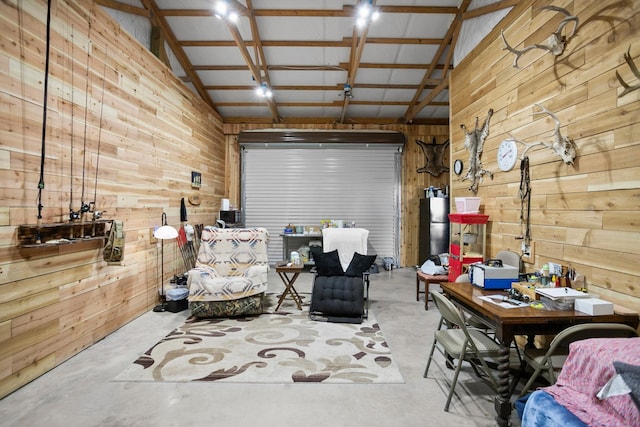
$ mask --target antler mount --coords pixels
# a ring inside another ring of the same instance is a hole
[[[555,6],[544,6],[539,10],[549,10],[559,12],[567,16],[559,23],[557,30],[550,35],[546,40],[546,44],[534,44],[518,50],[509,45],[504,35],[504,30],[501,31],[502,39],[505,45],[504,50],[507,50],[515,55],[513,67],[519,68],[518,63],[519,58],[525,53],[534,49],[541,49],[549,52],[556,56],[562,55],[568,42],[576,33],[579,23],[578,17],[570,14],[566,9]],[[575,23],[570,33],[563,35],[564,27],[571,22]]]

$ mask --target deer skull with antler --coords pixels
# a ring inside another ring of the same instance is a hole
[[[535,146],[541,145],[552,150],[557,155],[561,158],[566,165],[573,165],[573,162],[576,156],[576,148],[575,143],[571,137],[562,135],[560,131],[560,122],[557,116],[540,104],[534,104],[538,107],[542,109],[542,111],[535,114],[545,113],[552,117],[555,122],[555,128],[553,134],[554,140],[550,143],[541,141],[532,143],[528,143],[514,139],[517,142],[523,144],[525,147],[520,159],[524,159],[527,152],[528,151]]]
[[[501,33],[503,41],[505,45],[503,49],[507,50],[516,55],[512,66],[519,69],[518,62],[520,56],[532,49],[543,49],[557,56],[561,55],[564,51],[567,43],[576,33],[579,22],[578,17],[570,14],[566,9],[555,6],[545,6],[540,8],[542,10],[549,10],[559,12],[567,16],[563,19],[562,19],[556,31],[551,34],[547,39],[546,44],[535,44],[519,50],[512,47],[508,44],[504,35],[504,29]],[[566,25],[572,21],[574,24],[572,30],[569,34],[563,35],[562,33]]]
[[[621,97],[633,91],[640,89],[640,83],[635,85],[636,86],[631,86],[625,82],[616,70],[616,76],[618,80],[625,89],[617,96]],[[629,46],[628,50],[623,56],[630,69],[635,76],[640,80],[640,72],[631,58],[630,49],[631,46]]]

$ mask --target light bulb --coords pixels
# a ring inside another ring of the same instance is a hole
[[[215,12],[215,16],[219,19],[221,19],[227,15],[228,11],[228,5],[226,1],[221,0],[216,2],[214,10]]]
[[[371,5],[368,3],[362,3],[358,9],[358,14],[360,18],[364,18],[364,19],[368,18],[371,13],[372,9]]]
[[[268,87],[266,83],[262,83],[259,87],[256,88],[256,94],[261,97],[266,98],[270,98],[272,97],[272,93],[270,89]]]

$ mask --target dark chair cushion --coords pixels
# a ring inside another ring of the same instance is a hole
[[[332,250],[334,251],[319,253],[314,253],[314,261],[316,266],[317,276],[341,276],[345,274],[342,268],[337,250]]]
[[[363,255],[355,252],[351,261],[345,273],[344,274],[351,277],[362,276],[363,273],[367,272],[374,263],[376,259],[376,255]]]
[[[321,313],[326,316],[336,316],[353,317],[362,316],[364,312],[364,282],[362,277],[334,276],[332,277],[320,276],[315,278],[313,287],[312,298],[310,309],[310,313]]]

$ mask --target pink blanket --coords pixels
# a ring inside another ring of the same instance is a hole
[[[602,388],[616,373],[613,362],[618,361],[633,365],[640,366],[640,338],[598,338],[579,341],[570,344],[570,352],[555,385],[542,389],[555,398],[557,402],[569,410],[589,426],[640,426],[640,412],[629,394],[599,400],[596,395]]]

